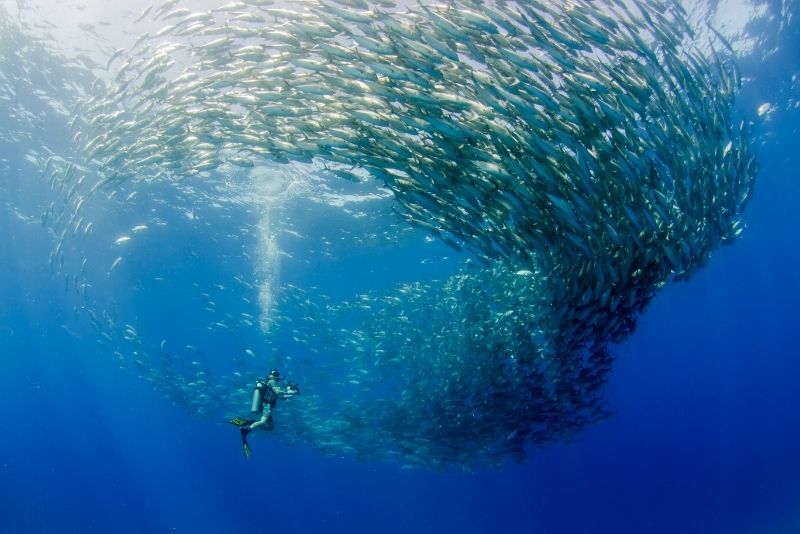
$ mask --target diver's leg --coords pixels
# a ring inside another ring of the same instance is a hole
[[[265,403],[260,420],[253,423],[249,426],[249,430],[253,430],[262,427],[266,427],[266,429],[270,430],[272,426],[271,406]]]
[[[262,416],[260,420],[253,423],[248,427],[248,430],[254,430],[268,424],[268,419],[266,416]]]
[[[269,418],[269,414],[267,410],[269,406],[265,406],[265,408],[262,412],[261,418],[257,421],[254,422],[249,425],[243,426],[240,428],[240,432],[242,440],[243,445],[246,449],[246,456],[250,457],[249,456],[249,447],[247,443],[247,435],[253,430],[267,424]]]

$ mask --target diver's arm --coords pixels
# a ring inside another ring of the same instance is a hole
[[[279,385],[277,381],[271,380],[266,384],[274,391],[276,395],[283,399],[299,395],[299,388],[295,385],[291,383],[288,383],[288,387],[284,388]]]
[[[296,396],[300,394],[299,388],[295,385],[290,383],[285,387],[281,387],[276,385],[273,389],[278,396],[283,399]]]
[[[285,390],[281,388],[276,388],[276,393],[280,398],[284,399],[296,396],[300,395],[299,394],[299,392],[295,390]]]

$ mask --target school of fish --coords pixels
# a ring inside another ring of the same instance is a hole
[[[153,27],[128,49],[118,49],[71,117],[74,162],[49,160],[45,170],[66,197],[65,208],[44,213],[70,232],[88,234],[92,221],[81,213],[85,199],[105,193],[132,201],[139,183],[208,181],[267,165],[303,164],[331,180],[371,183],[391,192],[395,217],[471,258],[445,280],[398,284],[337,301],[309,287],[274,287],[268,300],[277,313],[260,322],[248,311],[235,321],[274,337],[286,332],[296,346],[317,356],[305,366],[280,353],[217,376],[200,361],[162,366],[165,344],[142,342],[134,325],[118,323],[103,311],[88,309],[90,320],[120,361],[133,361],[161,391],[202,414],[232,413],[248,403],[250,371],[279,365],[305,386],[302,397],[282,405],[278,436],[331,453],[441,469],[466,469],[523,460],[533,447],[564,440],[608,414],[602,392],[613,362],[607,345],[629,337],[643,308],[666,282],[688,278],[720,245],[734,240],[743,230],[742,214],[753,188],[757,167],[744,122],[733,122],[733,104],[740,82],[729,45],[717,32],[692,29],[680,4],[669,0],[470,1],[400,3],[359,0],[292,1],[243,0],[197,12],[174,0],[145,10],[138,20]],[[143,224],[110,241],[121,250],[149,227]],[[60,242],[50,261],[58,265],[63,251]],[[105,274],[125,263],[119,254]],[[75,274],[72,285],[87,287]],[[133,357],[121,345],[135,346]]]

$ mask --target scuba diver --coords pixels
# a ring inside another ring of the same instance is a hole
[[[260,416],[260,420],[235,418],[229,422],[240,427],[240,431],[245,459],[250,458],[251,450],[247,441],[247,437],[250,432],[258,428],[269,430],[273,429],[272,411],[276,404],[278,399],[284,400],[299,395],[300,391],[297,385],[287,381],[286,386],[282,387],[278,384],[285,379],[277,369],[271,369],[265,379],[258,379],[253,392],[251,411],[255,416]]]

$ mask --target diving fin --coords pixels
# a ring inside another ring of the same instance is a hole
[[[250,425],[256,421],[255,419],[246,419],[238,417],[236,417],[230,420],[229,419],[229,423],[239,427],[249,426]]]
[[[240,428],[240,432],[242,441],[243,452],[246,460],[250,458],[251,454],[251,450],[247,441],[247,436],[250,431],[251,430],[247,427],[244,426]]]

